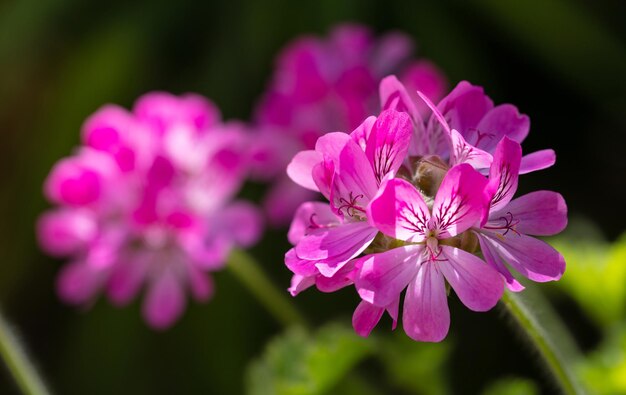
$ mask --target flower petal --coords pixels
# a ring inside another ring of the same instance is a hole
[[[490,211],[495,211],[505,206],[511,200],[517,189],[518,183],[518,177],[522,150],[519,143],[505,136],[498,144],[494,155],[494,159],[489,172],[489,184],[488,189],[495,191],[491,201]]]
[[[528,134],[530,126],[530,121],[528,116],[520,113],[516,107],[510,104],[503,104],[495,107],[486,113],[486,114],[480,121],[476,129],[469,129],[464,136],[471,144],[482,149],[490,152],[503,137],[507,137],[520,143],[525,139]]]
[[[150,286],[144,300],[142,310],[144,318],[149,325],[155,329],[165,329],[171,326],[180,317],[186,306],[186,299],[181,285],[176,275],[167,269],[157,278],[154,281]]]
[[[37,232],[40,245],[49,253],[56,256],[63,256],[72,254],[87,246],[90,241],[94,240],[97,235],[98,227],[96,219],[91,211],[78,208],[68,209],[61,209],[47,212],[40,217],[37,223]]]
[[[546,149],[531,153],[522,157],[519,174],[524,174],[548,168],[555,164],[556,160],[556,155],[553,149]]]
[[[317,202],[305,202],[299,206],[293,218],[288,233],[288,239],[291,244],[295,245],[306,235],[311,231],[319,228],[336,226],[340,224],[341,220],[331,209],[329,203]]]
[[[386,308],[373,305],[365,301],[361,301],[361,302],[354,311],[352,319],[352,324],[355,331],[359,336],[367,337],[378,323]]]
[[[102,268],[98,268],[81,261],[77,261],[64,266],[61,270],[57,278],[56,285],[57,291],[61,299],[67,303],[79,305],[90,302],[101,288],[108,272]]]
[[[467,164],[460,164],[449,170],[442,182],[434,201],[429,228],[438,230],[438,238],[443,239],[455,236],[475,225],[486,213],[489,197],[485,191],[487,179]]]
[[[355,142],[360,146],[364,152],[366,148],[367,141],[371,133],[373,127],[377,119],[375,116],[370,116],[364,120],[361,124],[350,133],[350,135]]]
[[[295,274],[307,277],[316,275],[319,273],[317,268],[315,265],[317,261],[313,260],[307,260],[299,258],[296,253],[295,248],[291,248],[293,249],[288,250],[284,257],[286,267]]]
[[[441,246],[442,250],[442,254],[447,260],[438,264],[441,271],[463,304],[473,311],[486,311],[494,307],[503,294],[504,284],[499,273],[493,268],[476,256],[458,248],[447,246]]]
[[[509,232],[505,234],[493,232],[487,232],[483,231],[486,240],[505,263],[506,262],[522,275],[534,281],[539,282],[556,281],[561,277],[565,270],[565,260],[561,254],[548,244],[542,241],[526,235],[513,232]]]
[[[368,207],[367,212],[370,222],[383,233],[391,237],[405,241],[418,242],[424,240],[428,227],[430,216],[429,210],[421,195],[412,184],[402,179],[397,178],[387,181],[377,195],[372,201]]]
[[[507,288],[513,292],[519,292],[526,288],[515,278],[504,264],[491,244],[487,242],[485,238],[478,232],[476,232],[480,245],[483,256],[486,262],[498,271],[505,279]]]
[[[427,262],[421,265],[415,279],[409,284],[404,301],[403,312],[403,327],[408,336],[417,341],[432,342],[439,342],[445,338],[449,330],[450,320],[444,277],[437,266],[431,262]]]
[[[379,94],[382,110],[392,110],[409,113],[415,125],[419,125],[423,133],[423,121],[414,101],[407,91],[403,84],[394,75],[390,75],[381,80],[379,87]]]
[[[451,142],[450,165],[453,166],[462,163],[467,163],[476,169],[484,169],[489,168],[493,160],[492,155],[474,146],[469,144],[457,130],[452,129],[450,134]]]
[[[311,150],[301,151],[296,154],[287,167],[287,174],[294,182],[303,187],[315,191],[319,190],[312,176],[314,167],[318,164],[323,161],[323,155],[317,151]]]
[[[490,221],[504,218],[515,222],[513,229],[519,233],[540,236],[548,236],[556,234],[562,231],[567,225],[567,207],[563,197],[558,193],[550,191],[536,191],[517,198],[498,211],[490,214]]]
[[[418,245],[409,245],[390,250],[382,253],[369,255],[361,259],[361,269],[356,277],[355,284],[358,292],[362,299],[379,307],[385,307],[395,300],[414,277],[421,263],[421,252],[424,246]]]
[[[407,154],[413,130],[410,118],[407,114],[391,110],[386,110],[379,115],[376,121],[368,139],[365,152],[368,159],[373,167],[376,180],[380,183],[389,174],[393,176],[404,161]]]
[[[308,277],[296,274],[294,274],[291,280],[291,284],[288,290],[291,295],[294,296],[298,295],[301,292],[309,288],[315,284],[315,276],[310,276]]]
[[[302,259],[313,260],[319,261],[317,266],[321,274],[327,277],[334,275],[344,264],[362,252],[372,242],[378,231],[366,222],[355,222],[351,223],[345,223],[334,228],[322,229],[312,232],[301,240],[295,248],[297,256]]]

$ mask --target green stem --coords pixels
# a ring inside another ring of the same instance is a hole
[[[0,313],[0,353],[8,369],[14,378],[18,386],[25,395],[44,395],[49,393],[40,377],[38,375],[34,367],[21,347],[18,340],[4,317]]]
[[[306,323],[302,315],[297,311],[292,302],[287,296],[287,292],[278,289],[265,274],[256,260],[248,254],[240,250],[234,250],[229,259],[228,266],[233,274],[239,279],[257,299],[279,322],[285,326],[298,325],[305,327]]]
[[[502,304],[536,348],[564,394],[572,395],[585,394],[584,390],[569,366],[570,363],[578,358],[575,343],[563,325],[540,294],[530,289],[526,289],[523,293],[514,293],[507,291],[503,294]]]

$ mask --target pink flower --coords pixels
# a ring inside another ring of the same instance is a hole
[[[145,95],[138,100],[132,112],[113,105],[104,106],[85,121],[83,129],[83,145],[76,154],[56,163],[45,183],[45,196],[58,207],[42,215],[37,226],[41,246],[51,254],[72,260],[61,270],[57,285],[61,298],[71,304],[83,305],[92,303],[102,290],[117,305],[127,304],[144,288],[143,316],[153,328],[165,328],[173,324],[185,310],[187,290],[198,301],[207,301],[213,293],[213,283],[206,273],[222,268],[232,247],[246,247],[255,243],[261,233],[261,221],[256,209],[249,203],[233,200],[249,169],[247,134],[238,123],[221,123],[216,107],[201,96],[189,94],[178,97],[165,93],[158,92]]]
[[[525,277],[538,282],[559,280],[565,269],[565,262],[563,256],[546,242],[534,238],[527,235],[548,236],[561,232],[567,226],[567,208],[563,198],[559,193],[548,191],[536,191],[512,200],[517,188],[521,157],[521,148],[519,143],[504,137],[497,146],[490,172],[490,183],[494,192],[491,200],[489,214],[482,226],[474,228],[485,260],[502,274],[506,280],[508,288],[513,291],[520,291],[524,288],[511,274],[505,264],[506,262]]]
[[[411,134],[410,120],[406,114],[393,111],[384,111],[378,118],[370,117],[350,135],[343,133],[331,133],[319,138],[315,150],[304,151],[295,156],[287,171],[294,181],[307,188],[321,192],[331,203],[305,203],[299,208],[289,231],[289,239],[296,246],[287,253],[285,259],[287,265],[294,273],[291,291],[294,295],[306,287],[317,283],[319,288],[336,289],[335,285],[326,287],[320,283],[330,278],[334,283],[345,284],[347,274],[355,268],[348,263],[365,250],[372,242],[378,231],[368,220],[366,208],[377,193],[382,181],[393,177],[405,158]]]
[[[477,169],[489,169],[497,143],[505,136],[520,143],[525,139],[529,132],[530,124],[528,116],[519,113],[516,107],[510,104],[494,105],[492,100],[485,94],[482,88],[465,81],[461,82],[435,106],[427,95],[412,88],[407,89],[395,76],[389,76],[382,80],[380,86],[380,101],[383,109],[394,109],[407,112],[413,120],[415,126],[410,155],[419,156],[437,155],[451,166],[461,163],[468,163]],[[520,175],[552,166],[556,160],[554,150],[548,149],[529,154],[521,159]],[[424,110],[425,104],[430,111]]]
[[[376,39],[368,28],[356,25],[340,25],[331,31],[327,39],[310,36],[302,37],[287,45],[278,57],[276,69],[267,91],[256,110],[255,133],[257,137],[253,156],[256,178],[274,183],[264,200],[264,206],[270,221],[276,225],[284,225],[291,217],[300,203],[313,198],[314,194],[295,187],[284,175],[284,168],[298,151],[313,148],[318,138],[328,132],[354,130],[367,116],[378,113],[377,86],[382,77],[390,73],[398,73],[410,89],[420,89],[434,100],[439,100],[446,90],[446,79],[433,64],[425,60],[410,61],[413,44],[407,36],[397,33],[390,33]]]
[[[402,246],[381,253],[364,256],[359,263],[361,268],[356,278],[355,283],[360,296],[367,303],[382,308],[398,304],[401,292],[408,286],[403,309],[403,328],[411,338],[421,341],[440,341],[447,335],[450,321],[445,284],[446,280],[467,307],[475,311],[485,311],[491,309],[501,297],[503,290],[503,281],[497,271],[466,250],[467,237],[464,233],[482,217],[487,209],[489,198],[485,190],[488,180],[466,164],[460,164],[449,170],[438,191],[430,209],[420,193],[413,185],[402,179],[389,180],[369,206],[368,213],[371,220],[383,234],[403,242]],[[367,321],[354,329],[363,335],[374,326]]]

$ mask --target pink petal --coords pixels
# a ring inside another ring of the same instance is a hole
[[[387,181],[379,192],[377,196],[373,199],[368,208],[368,217],[372,224],[382,232],[387,235],[397,239],[413,242],[418,242],[424,240],[428,227],[430,216],[429,210],[421,195],[412,184],[402,179],[397,178]]]
[[[84,262],[78,261],[66,265],[61,269],[56,282],[57,291],[61,299],[67,303],[78,305],[88,303],[94,298],[101,288],[106,278],[107,271],[89,265]]]
[[[211,299],[214,293],[214,282],[212,276],[211,276],[200,270],[191,264],[187,264],[188,280],[189,287],[195,300],[203,302]]]
[[[548,236],[556,234],[562,231],[567,225],[567,207],[563,197],[558,193],[550,191],[536,191],[517,198],[498,211],[491,214],[489,219],[495,226],[502,225],[502,218],[515,222],[514,226],[514,230],[520,233],[541,236]]]
[[[489,188],[496,191],[491,199],[491,205],[490,210],[495,211],[507,205],[517,190],[519,169],[522,151],[519,143],[505,136],[498,144],[494,156],[494,160],[489,173]]]
[[[481,234],[477,232],[476,234],[479,240],[481,251],[486,262],[498,271],[504,278],[508,289],[513,292],[519,292],[526,288],[511,274],[511,273],[502,261],[497,253],[491,244],[487,242]]]
[[[438,238],[443,239],[455,236],[475,225],[485,215],[489,198],[485,191],[488,180],[467,164],[461,164],[450,169],[444,178],[438,191],[433,205],[432,216],[430,220],[430,228],[439,230]]]
[[[396,248],[382,253],[369,255],[361,259],[361,269],[355,280],[355,285],[359,294],[363,300],[380,307],[385,307],[395,300],[409,283],[414,278],[421,263],[421,253],[424,247],[420,245],[407,245],[407,246]]]
[[[98,229],[98,225],[91,211],[80,209],[61,209],[44,213],[39,219],[37,225],[37,232],[40,245],[49,253],[56,256],[63,256],[73,254],[86,247],[88,243],[96,237]]]
[[[550,149],[545,149],[524,156],[521,161],[520,170],[520,174],[525,174],[539,170],[542,170],[550,167],[555,164],[556,160],[556,155],[554,151]]]
[[[321,275],[317,275],[315,283],[319,291],[327,293],[335,292],[336,291],[354,283],[354,279],[358,270],[355,266],[355,260],[351,260],[334,274],[330,277],[326,277]]]
[[[383,315],[385,308],[375,306],[365,301],[361,301],[361,302],[354,311],[352,319],[352,324],[355,331],[359,336],[367,337],[378,323]]]
[[[493,232],[489,232],[481,231],[485,237],[485,241],[489,243],[493,250],[499,255],[500,259],[512,266],[518,272],[531,280],[538,282],[556,281],[560,279],[565,270],[565,260],[561,254],[548,244],[542,241],[526,235],[513,232],[512,231],[505,234]]]
[[[409,284],[404,301],[403,312],[403,327],[408,336],[417,341],[432,342],[439,342],[445,338],[449,329],[450,319],[444,278],[436,264],[429,261],[421,265],[415,279]]]
[[[451,142],[450,165],[453,166],[462,163],[467,163],[476,169],[482,169],[489,168],[493,160],[492,155],[467,143],[465,140],[457,130],[453,129],[450,134]]]
[[[186,304],[186,299],[183,290],[182,285],[177,277],[170,271],[166,270],[150,285],[144,300],[142,310],[144,318],[149,325],[155,329],[165,329],[171,326],[174,322],[178,320],[185,308]]]
[[[112,153],[118,148],[122,140],[122,136],[128,133],[128,129],[134,122],[130,113],[121,107],[114,105],[105,105],[89,117],[87,119],[83,125],[82,130],[82,137],[84,144],[95,149]]]
[[[285,264],[289,270],[298,275],[306,277],[314,276],[319,273],[317,268],[315,265],[317,261],[313,260],[305,260],[298,257],[296,253],[295,248],[291,248],[293,249],[288,250],[284,257]]]
[[[350,216],[359,215],[365,212],[365,208],[369,202],[374,196],[379,188],[372,168],[365,154],[357,144],[350,139],[345,145],[340,154],[339,161],[339,165],[335,164],[335,174],[331,191],[331,206],[336,210],[339,215],[346,215]]]
[[[314,166],[323,161],[323,155],[316,151],[311,150],[307,151],[302,151],[295,155],[287,167],[287,173],[292,180],[299,185],[305,188],[315,191],[319,190],[313,179],[312,175]]]
[[[296,251],[301,258],[306,259],[317,260],[316,266],[322,275],[329,277],[333,276],[338,271],[350,260],[357,256],[369,246],[378,232],[364,222],[356,222],[358,223],[345,224],[326,232],[322,232],[305,237],[296,247]]]
[[[411,121],[407,114],[390,110],[386,110],[379,115],[368,139],[365,153],[373,167],[376,178],[379,184],[388,174],[393,176],[406,158],[413,129]]]
[[[350,135],[355,142],[360,146],[363,151],[365,151],[367,141],[370,135],[375,123],[377,119],[375,116],[370,116],[363,121],[359,126],[350,133]]]
[[[438,102],[444,95],[447,90],[447,81],[445,76],[439,68],[435,64],[428,60],[421,59],[405,67],[401,76],[401,79],[410,92],[420,91],[433,102]],[[417,109],[422,117],[426,116],[430,111],[426,105],[418,101],[416,104]]]
[[[292,276],[290,288],[288,290],[292,296],[296,296],[301,292],[309,288],[315,284],[315,276],[308,276],[308,277],[296,274]]]
[[[438,264],[441,271],[454,290],[461,301],[470,309],[474,311],[486,311],[492,309],[502,296],[504,285],[502,278],[499,273],[476,256],[458,248],[447,246],[441,246],[442,254],[447,260]]]
[[[121,306],[130,302],[139,292],[146,277],[146,273],[151,263],[150,257],[146,254],[137,253],[135,256],[127,256],[121,259],[119,263],[112,269],[111,275],[107,283],[107,293],[110,299],[116,304]]]
[[[458,130],[466,139],[471,130],[477,129],[480,122],[488,113],[493,107],[493,103],[489,97],[485,95],[482,87],[472,85],[466,81],[461,81],[437,106],[443,115],[448,121],[449,128]]]
[[[379,93],[382,110],[394,110],[408,113],[411,117],[418,130],[418,134],[423,134],[423,121],[413,99],[406,90],[403,84],[394,76],[391,75],[381,80],[379,88]]]
[[[226,235],[230,236],[235,244],[241,247],[247,248],[253,245],[258,241],[262,234],[263,226],[263,220],[259,209],[254,205],[245,201],[239,200],[233,202],[221,210],[219,221],[222,225],[220,231]]]
[[[339,166],[339,157],[342,151],[348,142],[354,142],[348,134],[340,132],[331,132],[333,133],[328,133],[320,137],[317,141],[315,147],[315,151],[319,152],[325,158],[329,158],[333,162],[335,166]]]
[[[502,137],[507,137],[515,141],[520,143],[525,139],[528,134],[530,126],[530,121],[528,116],[519,113],[518,109],[514,106],[510,104],[503,104],[495,107],[489,111],[482,119],[475,130],[469,130],[464,135],[471,144],[487,151],[491,151]]]
[[[295,245],[307,234],[311,231],[323,227],[330,227],[339,225],[341,221],[339,217],[332,211],[328,203],[318,202],[307,202],[300,205],[295,214],[288,233],[288,239],[291,244]]]
[[[449,153],[451,142],[451,128],[448,122],[438,107],[423,93],[418,90],[418,94],[421,99],[432,112],[432,115],[425,130],[423,144],[425,151],[421,154],[435,154],[444,157]]]

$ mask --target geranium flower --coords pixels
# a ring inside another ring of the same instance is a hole
[[[90,305],[102,290],[117,305],[127,304],[144,288],[143,316],[153,328],[165,328],[173,324],[185,310],[187,289],[195,300],[207,301],[213,293],[213,284],[207,273],[222,268],[231,249],[236,246],[248,247],[258,239],[261,229],[260,216],[251,204],[233,199],[248,172],[248,139],[242,125],[235,123],[221,123],[215,106],[200,96],[190,94],[178,97],[160,92],[144,95],[136,103],[132,113],[112,104],[101,108],[85,122],[83,129],[83,145],[76,154],[57,163],[46,180],[45,191],[47,198],[58,207],[41,216],[38,226],[39,242],[49,254],[72,259],[59,274],[57,286],[61,298],[71,304]]]

